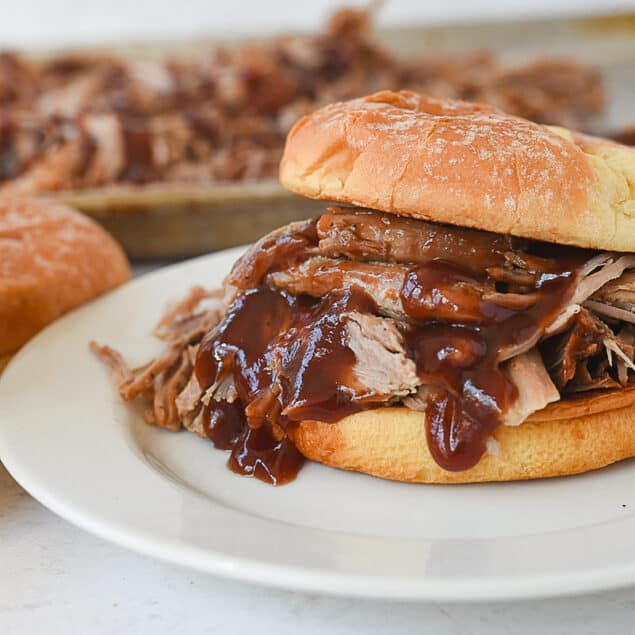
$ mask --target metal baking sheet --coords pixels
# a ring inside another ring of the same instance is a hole
[[[201,186],[182,185],[116,186],[80,192],[61,192],[54,196],[85,212],[106,226],[124,246],[132,258],[138,259],[171,258],[188,256],[250,242],[279,225],[315,214],[324,204],[302,199],[287,192],[274,182],[246,182]],[[608,97],[607,113],[599,123],[601,130],[613,131],[635,121],[635,15],[616,15],[583,19],[539,20],[391,29],[379,33],[379,40],[401,55],[457,53],[473,50],[491,50],[505,63],[518,64],[542,57],[568,57],[600,67],[605,80]],[[186,52],[220,44],[227,45],[243,43],[210,40],[121,46],[116,49],[117,54],[127,53],[140,56]]]

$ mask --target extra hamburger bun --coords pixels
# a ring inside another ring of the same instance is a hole
[[[552,242],[606,250],[635,251],[635,150],[606,140],[583,136],[561,128],[544,126],[502,113],[493,107],[422,96],[408,91],[395,92],[385,91],[360,99],[330,105],[300,120],[289,133],[280,170],[280,180],[287,189],[307,197],[352,204],[401,215]]]
[[[69,208],[49,201],[8,196],[2,196],[0,200],[0,371],[11,355],[42,328],[64,313],[128,280],[130,276],[129,264],[121,248],[98,224]]]
[[[525,121],[487,106],[421,96],[407,91],[384,91],[368,97],[328,106],[298,121],[288,137],[280,170],[281,183],[295,193],[312,198],[345,203],[411,217],[551,242],[605,250],[635,251],[635,150],[615,143]],[[447,472],[436,463],[428,450],[425,433],[425,414],[401,406],[365,411],[332,423],[303,421],[294,433],[294,441],[305,457],[331,466],[406,482],[435,483],[460,483],[530,479],[581,473],[635,456],[635,386],[624,390],[568,397],[545,408],[517,427],[501,426],[495,430],[489,452],[473,468],[462,472]]]

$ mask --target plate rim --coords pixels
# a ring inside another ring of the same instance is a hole
[[[176,546],[163,547],[155,540],[136,531],[127,531],[115,524],[105,525],[98,519],[66,505],[32,481],[15,465],[3,458],[2,462],[7,470],[20,486],[45,507],[71,524],[100,538],[136,553],[187,569],[261,586],[330,596],[426,602],[478,603],[492,601],[502,602],[556,598],[629,588],[635,584],[635,561],[618,566],[583,569],[570,573],[526,576],[522,578],[499,576],[464,578],[460,580],[431,578],[407,581],[385,576],[359,576],[343,573],[327,573],[301,567],[268,564],[234,556],[228,556],[222,552]],[[211,566],[210,554],[216,563]],[[203,552],[207,558],[199,558]]]

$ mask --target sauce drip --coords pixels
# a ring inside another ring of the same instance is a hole
[[[293,479],[304,460],[292,442],[293,428],[302,420],[336,421],[362,408],[352,397],[349,387],[353,382],[354,353],[348,348],[341,314],[351,311],[373,312],[372,300],[357,290],[334,291],[318,301],[305,295],[297,297],[263,286],[248,291],[237,298],[222,323],[202,341],[196,360],[196,374],[201,386],[220,386],[224,381],[234,384],[237,399],[231,404],[211,399],[205,409],[205,432],[218,448],[230,450],[229,468],[239,473],[253,476],[273,484],[282,484]]]
[[[304,458],[288,437],[284,436],[278,441],[267,427],[252,428],[248,425],[244,408],[239,399],[231,404],[225,401],[213,401],[205,407],[204,426],[207,435],[217,449],[230,450],[228,466],[232,471],[244,475],[249,475],[274,485],[285,484],[294,478],[304,462]]]
[[[465,471],[477,463],[485,451],[488,437],[495,428],[501,424],[518,394],[516,386],[509,379],[501,363],[512,354],[515,347],[539,339],[547,326],[555,319],[572,294],[575,268],[583,263],[582,255],[556,262],[535,258],[533,262],[542,264],[542,271],[534,270],[535,282],[531,290],[532,306],[501,306],[505,299],[496,294],[494,281],[487,275],[477,276],[449,263],[435,261],[413,268],[407,277],[401,292],[402,303],[407,314],[424,323],[413,328],[407,336],[422,384],[430,386],[426,408],[426,433],[429,449],[436,462],[448,471]]]

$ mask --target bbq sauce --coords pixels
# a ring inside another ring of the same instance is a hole
[[[474,466],[485,452],[487,440],[492,431],[503,421],[519,392],[500,364],[508,357],[512,356],[514,347],[524,342],[537,340],[571,298],[575,268],[583,263],[582,255],[556,262],[535,256],[532,262],[542,268],[530,272],[535,274],[533,288],[526,291],[532,294],[533,305],[515,309],[501,305],[505,300],[493,292],[488,295],[487,288],[495,286],[488,275],[477,276],[449,263],[435,261],[413,268],[407,277],[401,292],[402,305],[409,317],[427,322],[416,326],[408,333],[408,343],[423,385],[430,386],[426,409],[426,435],[429,449],[436,462],[447,471],[462,471]]]
[[[217,448],[230,451],[228,466],[234,472],[245,475],[250,475],[274,485],[281,485],[293,480],[304,462],[304,458],[286,435],[277,440],[268,427],[251,428],[248,424],[243,404],[238,400],[230,404],[225,401],[211,401],[204,409],[204,428],[208,437]]]
[[[343,314],[352,311],[373,312],[373,302],[361,292],[354,290],[335,291],[318,300],[305,296],[297,297],[263,286],[248,291],[239,296],[220,325],[201,342],[196,362],[196,374],[201,386],[209,387],[231,382],[237,397],[232,404],[211,398],[205,409],[205,431],[217,447],[230,450],[229,466],[232,470],[274,484],[282,484],[293,479],[305,460],[293,443],[293,429],[303,420],[335,421],[362,408],[352,397],[348,388],[353,382],[354,353],[347,347]]]
[[[228,283],[238,289],[245,290],[258,286],[263,278],[268,272],[283,269],[306,257],[310,251],[317,248],[318,240],[316,225],[317,219],[313,218],[305,221],[298,222],[267,235],[246,252],[234,265],[228,277]]]

